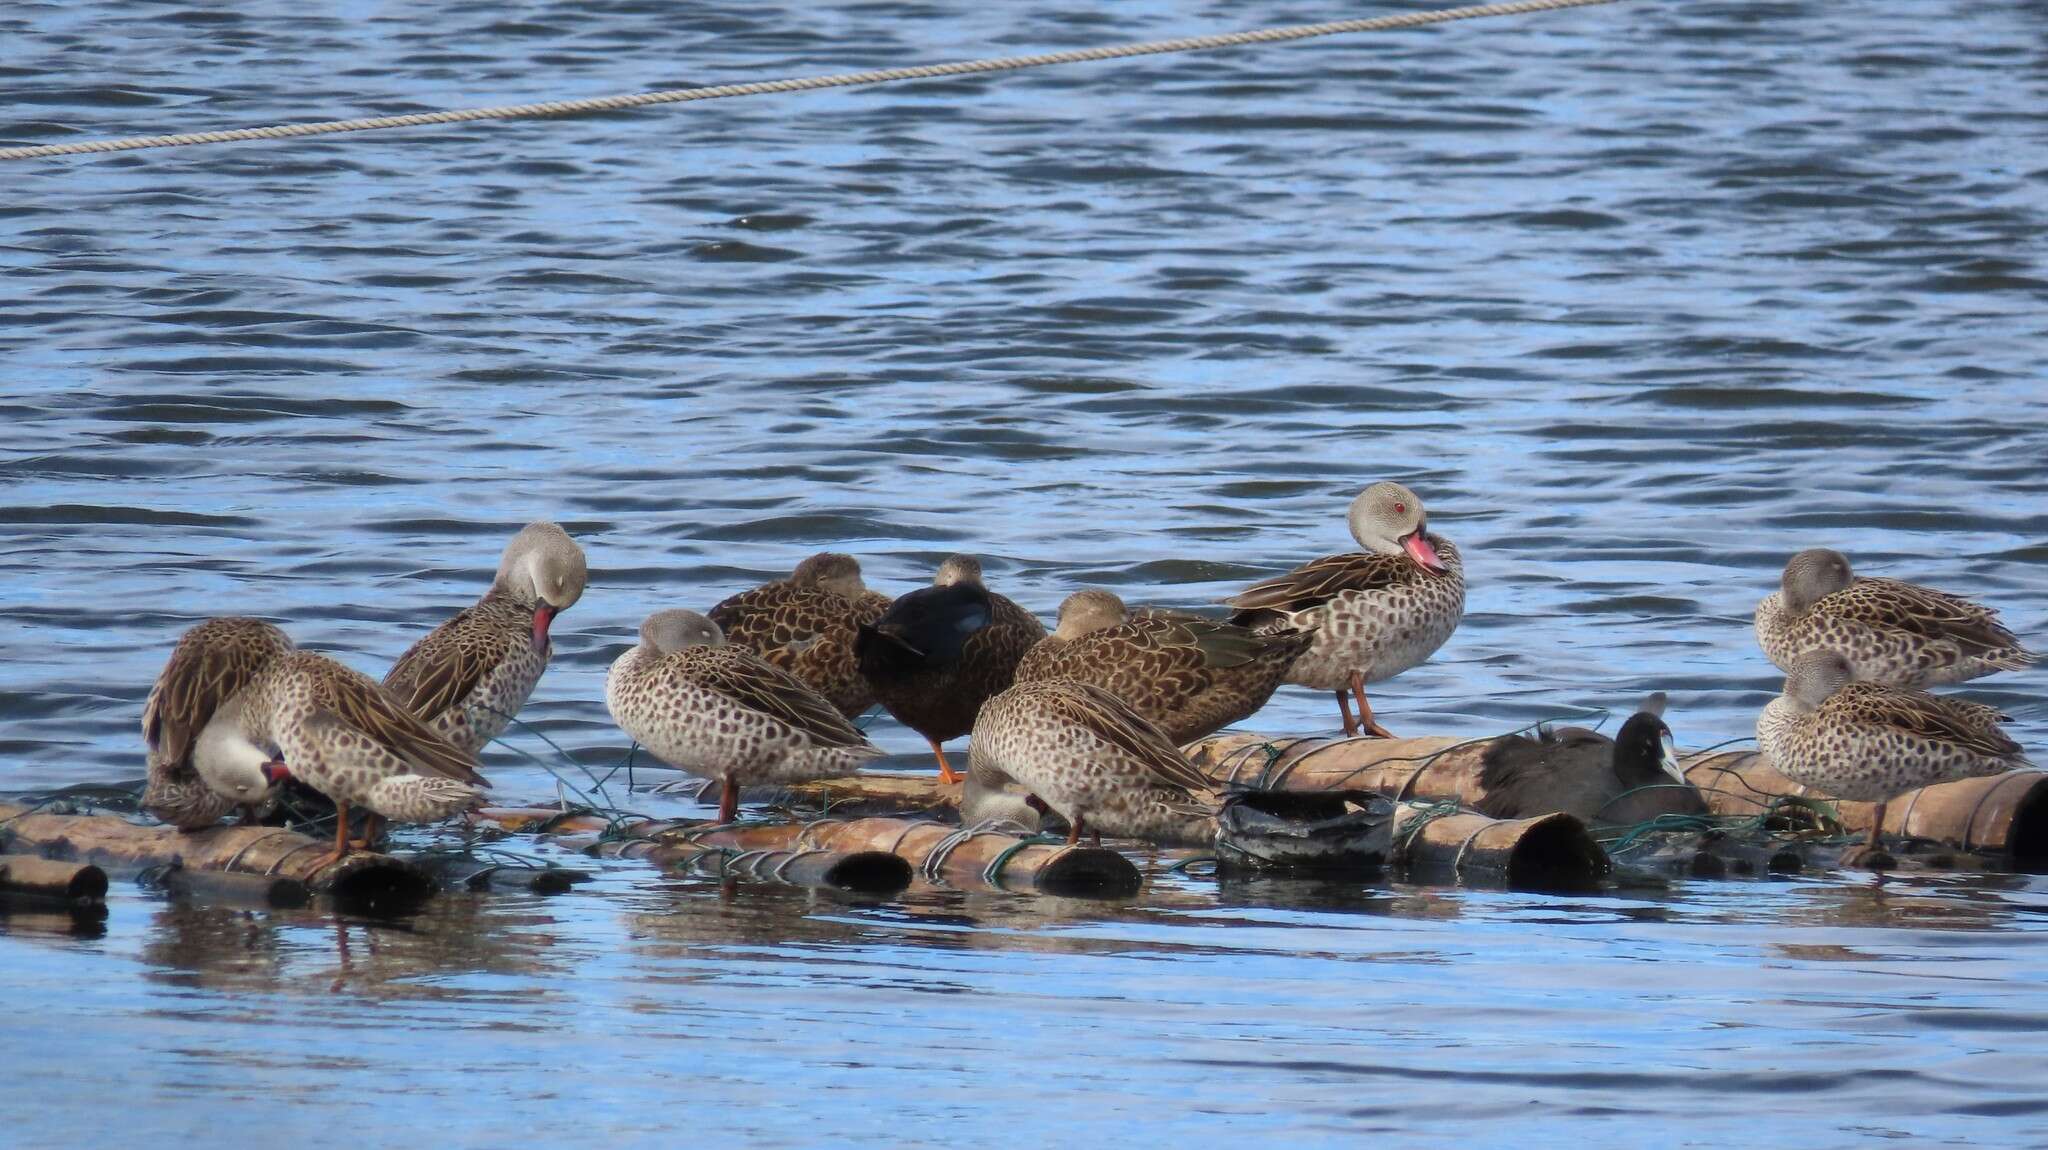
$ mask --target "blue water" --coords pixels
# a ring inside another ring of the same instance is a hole
[[[601,671],[649,610],[709,604],[826,546],[856,553],[884,590],[908,589],[954,549],[984,556],[993,586],[1045,615],[1080,585],[1185,607],[1348,544],[1343,503],[1373,478],[1406,480],[1468,557],[1468,617],[1434,661],[1376,689],[1375,709],[1397,733],[1479,734],[1672,694],[1671,724],[1694,747],[1745,735],[1776,683],[1746,624],[1788,553],[1809,545],[1993,603],[2037,648],[2048,644],[2043,234],[2048,234],[2048,9],[2029,3],[1635,3],[1273,48],[588,117],[0,165],[0,621],[0,790],[136,777],[139,703],[177,632],[208,613],[253,612],[370,671],[477,593],[519,523],[556,517],[590,552],[592,590],[557,626],[558,656],[525,717],[593,767],[625,752],[601,705]],[[917,890],[880,905],[669,878],[626,863],[561,899],[450,897],[409,925],[174,906],[120,885],[104,936],[0,920],[0,988],[37,1008],[0,1025],[12,1137],[46,1145],[103,1125],[116,1082],[133,1132],[304,1144],[712,1137],[761,1145],[1028,1138],[1216,1143],[1251,1135],[1487,1144],[1559,1135],[1602,1144],[2044,1142],[2039,879],[2012,876],[1700,883],[1579,898],[1402,887],[1334,890],[1157,878],[1127,907]],[[1245,4],[489,4],[317,8],[122,1],[0,9],[0,142],[29,143],[714,83],[1332,18],[1400,7]],[[1969,684],[2038,756],[2048,736],[2036,675]],[[1334,723],[1325,696],[1288,689],[1252,725],[1302,732]],[[550,776],[503,750],[489,772],[510,799],[551,796]],[[656,813],[702,813],[686,799],[640,794]],[[878,741],[913,753],[917,736],[883,720]]]

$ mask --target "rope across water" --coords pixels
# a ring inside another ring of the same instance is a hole
[[[1300,40],[1359,32],[1391,30],[1458,21],[1609,4],[1619,0],[1510,0],[1437,10],[1044,53],[766,81],[533,103],[200,132],[79,141],[55,144],[0,148],[0,160],[18,160],[252,140],[289,138],[485,120],[528,118],[619,110],[760,94],[804,91],[1027,69],[1039,67]]]

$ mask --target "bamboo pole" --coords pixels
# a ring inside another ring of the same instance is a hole
[[[0,898],[26,902],[37,902],[68,907],[83,907],[103,904],[108,887],[107,876],[101,868],[85,863],[53,860],[24,854],[0,854]]]
[[[1542,889],[1579,889],[1594,884],[1609,868],[1606,854],[1578,819],[1562,812],[1518,820],[1496,820],[1476,812],[1453,810],[1449,802],[1435,805],[1407,801],[1396,808],[1393,835],[1396,862],[1416,871],[1445,871],[1460,883]]]
[[[1429,737],[1397,739],[1296,738],[1227,732],[1198,741],[1183,749],[1197,766],[1219,780],[1294,790],[1374,789],[1397,799],[1456,800],[1472,805],[1484,797],[1480,764],[1488,741]],[[1989,853],[2017,861],[2048,859],[2048,771],[2025,770],[1946,783],[1903,794],[1889,802],[1884,830],[1887,835],[1926,839],[1964,851]],[[1681,752],[1681,766],[1716,815],[1758,815],[1769,809],[1774,799],[1827,796],[1783,776],[1759,752]],[[1830,800],[1847,832],[1867,832],[1874,816],[1875,804]]]
[[[230,903],[284,909],[304,907],[312,901],[312,893],[304,882],[296,878],[191,869],[180,864],[144,871],[144,884],[161,890],[175,898],[211,903]]]
[[[866,894],[892,895],[905,889],[914,877],[909,861],[897,855],[878,851],[831,851],[807,848],[776,850],[741,850],[676,839],[665,843],[644,839],[601,843],[597,853],[605,857],[638,858],[667,869],[685,869],[717,877],[781,883],[815,889],[826,888]]]
[[[873,817],[853,820],[713,827],[668,832],[660,837],[664,844],[754,850],[880,851],[899,856],[918,872],[959,889],[1026,891],[1058,895],[1118,898],[1135,894],[1143,881],[1136,867],[1120,853],[1109,849],[1044,843],[992,831],[978,831],[925,820]]]
[[[41,814],[19,804],[0,803],[0,850],[91,862],[112,870],[133,872],[176,863],[188,870],[290,877],[352,909],[377,913],[398,913],[417,908],[438,889],[432,877],[412,863],[375,852],[355,852],[332,866],[315,867],[329,844],[281,827],[214,827],[186,833],[167,826],[134,824],[116,816]]]
[[[2024,769],[1997,775],[1952,781],[1909,792],[1888,802],[1883,832],[1888,836],[1925,839],[1968,852],[1981,852],[2021,862],[2048,858],[2048,770]],[[1768,811],[1774,798],[1821,798],[1832,805],[1845,831],[1867,833],[1875,816],[1875,804],[1832,799],[1783,775],[1760,753],[1752,751],[1681,755],[1681,766],[1716,814],[1753,815]]]

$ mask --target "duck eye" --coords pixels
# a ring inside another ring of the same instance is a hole
[[[1394,512],[1398,514],[1403,514],[1406,510],[1405,503],[1397,501],[1393,505]]]

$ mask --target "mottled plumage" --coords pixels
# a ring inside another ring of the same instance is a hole
[[[693,612],[674,610],[655,613],[642,624],[640,643],[616,659],[606,679],[606,706],[621,729],[667,765],[722,784],[721,821],[732,820],[740,786],[790,783],[856,774],[862,764],[882,754],[826,700],[789,672],[773,666],[747,650],[727,645],[715,624]]]
[[[1893,579],[1854,576],[1846,555],[1818,547],[1794,555],[1783,572],[1780,590],[1765,597],[1755,609],[1755,633],[1767,657],[1783,670],[1805,651],[1823,648],[1839,652],[1849,660],[1857,679],[1903,687],[1923,687],[1961,682],[1999,671],[2025,669],[2037,661],[1997,619],[1996,612],[1954,595]]]
[[[142,729],[147,749],[147,782],[141,806],[159,819],[186,830],[213,825],[239,805],[253,805],[265,795],[247,793],[249,781],[245,772],[228,781],[225,763],[219,768],[199,752],[203,733],[223,706],[242,693],[271,660],[292,651],[292,643],[277,627],[253,618],[227,617],[204,621],[184,633],[150,692],[142,713]]]
[[[983,702],[1012,685],[1017,662],[1047,633],[1040,622],[1026,610],[983,586],[979,562],[956,554],[942,565],[931,587],[915,590],[897,599],[876,623],[860,627],[855,647],[859,668],[878,699],[898,720],[928,738],[945,782],[958,782],[939,745],[969,731]]]
[[[1666,814],[1708,814],[1707,805],[1679,768],[1670,731],[1661,718],[1664,698],[1660,693],[1624,723],[1614,740],[1584,728],[1568,727],[1542,730],[1534,737],[1511,735],[1496,739],[1483,753],[1481,781],[1483,794],[1473,807],[1494,818],[1526,818],[1561,810],[1589,824],[1632,825]]]
[[[523,706],[545,670],[551,649],[547,630],[555,615],[576,603],[586,586],[587,570],[583,551],[562,529],[551,523],[534,523],[519,532],[504,551],[494,582],[480,600],[415,643],[386,674],[384,685],[437,732],[463,750],[475,753],[504,730]]]
[[[296,778],[335,801],[340,817],[334,859],[347,852],[346,826],[349,806],[361,806],[380,818],[409,823],[437,821],[478,805],[488,784],[477,771],[475,756],[443,739],[375,681],[321,654],[298,650],[270,661],[242,696],[238,717],[240,738],[270,757],[282,760]]]
[[[1364,691],[1365,684],[1383,681],[1426,660],[1452,635],[1462,617],[1465,586],[1460,553],[1449,541],[1427,532],[1426,513],[1418,497],[1400,484],[1381,482],[1367,488],[1353,501],[1348,517],[1353,536],[1366,551],[1325,557],[1255,585],[1226,601],[1235,611],[1230,622],[1264,633],[1293,629],[1313,631],[1313,644],[1289,666],[1286,682],[1337,692],[1346,732],[1388,735],[1373,719]],[[1352,722],[1346,690],[1356,697],[1361,712],[1358,724]]]
[[[1082,683],[1059,681],[1020,682],[988,701],[975,722],[969,750],[969,774],[987,787],[1012,779],[1069,820],[1071,842],[1084,831],[1172,844],[1212,843],[1219,798],[1212,782],[1184,758],[1166,735],[1107,691]]]
[[[1062,604],[1057,629],[1030,649],[1016,667],[1016,681],[1068,680],[1100,686],[1121,700],[1180,745],[1251,716],[1269,699],[1292,663],[1313,641],[1312,633],[1288,629],[1262,634],[1240,626],[1176,612],[1128,611],[1120,599],[1107,591],[1092,590],[1075,593]]]
[[[1775,767],[1789,778],[1841,799],[1879,803],[1868,847],[1876,849],[1883,822],[1884,804],[1901,793],[1929,785],[2031,766],[2020,747],[1997,726],[2005,717],[1989,706],[1876,683],[1851,681],[1854,668],[1841,653],[1815,649],[1794,660],[1781,695],[1765,707],[1757,722],[1758,743]]]
[[[725,599],[707,614],[720,627],[729,644],[750,650],[772,665],[790,672],[826,698],[844,717],[855,718],[875,703],[874,693],[859,671],[854,650],[859,627],[880,621],[891,603],[888,597],[864,588],[858,563],[851,556],[822,552],[799,564],[792,576]]]

